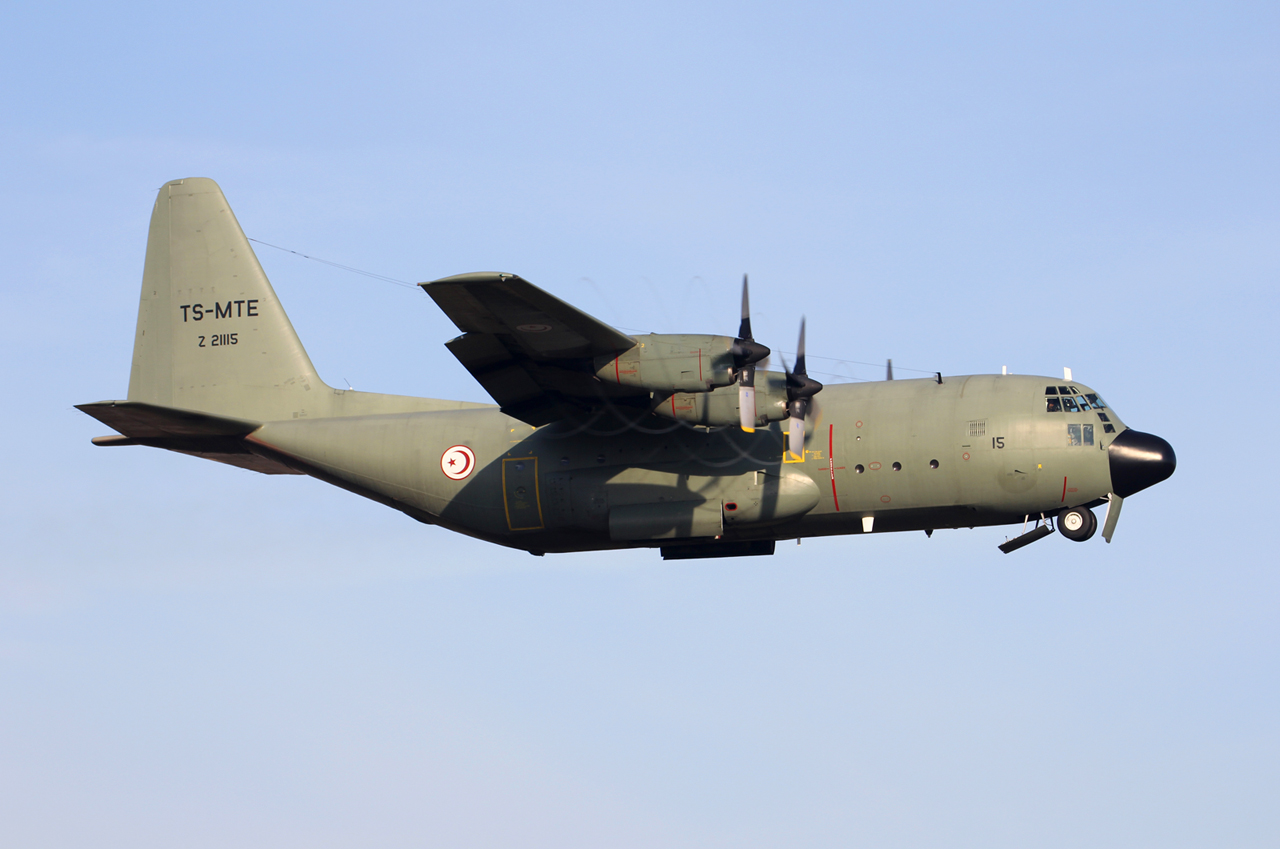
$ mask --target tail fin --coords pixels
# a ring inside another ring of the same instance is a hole
[[[160,191],[151,218],[128,396],[128,400],[265,422],[307,416],[309,407],[323,407],[322,397],[331,394],[316,372],[218,185],[211,179],[193,178],[169,182]]]

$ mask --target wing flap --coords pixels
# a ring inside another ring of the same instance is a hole
[[[549,423],[570,415],[574,410],[561,402],[554,390],[549,390],[538,380],[539,370],[536,364],[513,355],[495,336],[472,332],[447,342],[446,346],[499,405],[504,413],[536,426]]]

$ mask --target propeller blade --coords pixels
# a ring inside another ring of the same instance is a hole
[[[771,353],[769,348],[754,341],[751,330],[748,275],[744,274],[743,281],[741,315],[738,337],[734,340],[732,351],[739,389],[740,425],[745,432],[754,432],[757,421],[754,382],[755,364],[765,360]]]
[[[755,392],[752,375],[750,384],[739,382],[739,397],[740,425],[743,431],[750,433],[754,432],[756,423],[756,413]],[[754,372],[750,367],[743,372],[749,371]]]
[[[797,358],[795,366],[795,374],[802,376],[807,376],[805,357],[805,333],[806,319],[802,316],[800,327],[797,349]]]
[[[788,412],[790,420],[788,427],[788,450],[797,457],[803,457],[805,421],[810,405],[810,399],[822,389],[822,384],[807,376],[805,356],[805,331],[806,321],[802,317],[797,348],[797,359],[794,369],[788,368],[784,359],[784,370],[786,374]]]
[[[796,457],[804,457],[804,447],[805,427],[803,417],[794,417],[789,419],[788,444],[788,449],[790,453]]]
[[[890,381],[894,379],[893,372],[892,360],[891,358],[887,360],[886,367],[886,380],[890,380]]]
[[[771,352],[769,348],[754,341],[751,330],[748,278],[744,273],[742,300],[742,310],[738,336],[734,341],[732,349],[734,360],[734,365],[738,372],[740,383],[745,369],[758,363],[768,357]]]

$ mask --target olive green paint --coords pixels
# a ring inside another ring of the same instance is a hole
[[[152,445],[269,473],[307,474],[404,511],[411,517],[488,541],[537,553],[661,545],[671,541],[760,540],[1017,523],[1072,506],[1101,504],[1113,490],[1106,447],[1125,427],[1108,408],[1115,433],[1105,434],[1095,412],[1046,413],[1044,392],[1056,378],[985,375],[833,385],[822,389],[807,420],[804,457],[786,453],[785,381],[780,373],[758,373],[760,427],[752,434],[740,430],[728,338],[712,336],[626,336],[511,274],[462,275],[422,286],[465,332],[448,346],[503,406],[337,390],[320,380],[219,187],[209,179],[185,179],[163,186],[151,220],[128,398],[80,407],[122,433],[99,443]],[[1095,425],[1093,445],[1069,445],[1068,423]],[[449,451],[468,473],[456,480],[446,473]]]

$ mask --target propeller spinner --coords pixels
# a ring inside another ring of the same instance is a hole
[[[786,370],[787,399],[789,416],[788,449],[795,457],[802,457],[804,449],[805,418],[809,409],[811,399],[822,389],[823,385],[807,376],[805,354],[805,321],[802,316],[797,349],[797,357],[794,370]]]
[[[754,341],[751,330],[749,300],[748,277],[744,274],[742,294],[742,304],[741,319],[738,335],[733,344],[732,351],[739,390],[740,425],[745,432],[753,432],[757,421],[754,384],[755,364],[769,356],[771,352],[769,348]]]

